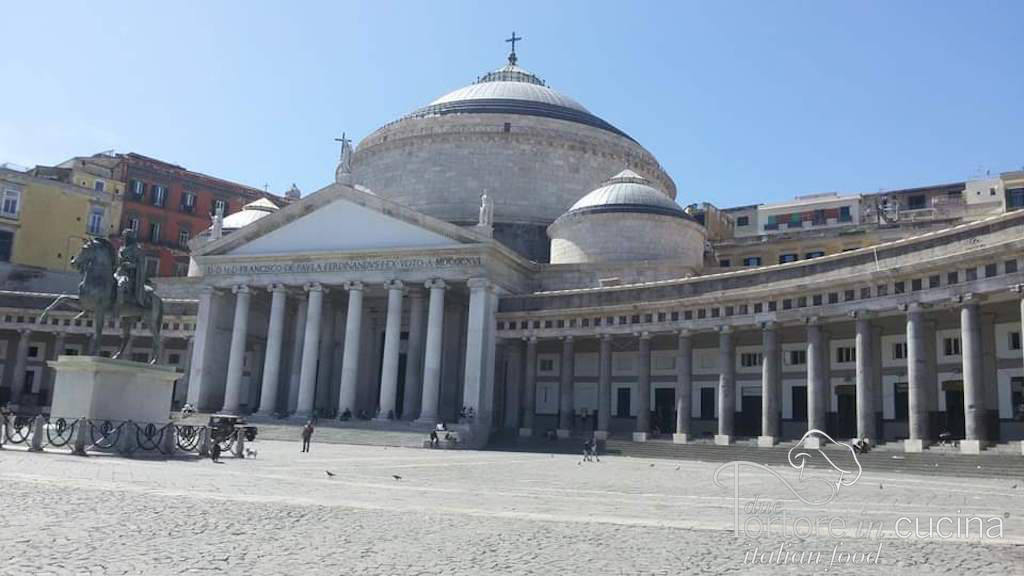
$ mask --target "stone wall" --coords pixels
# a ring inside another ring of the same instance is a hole
[[[705,236],[703,228],[690,220],[658,214],[646,214],[610,212],[606,213],[589,213],[568,215],[550,228],[552,264],[604,262],[629,262],[670,259],[676,264],[697,272],[702,268]]]

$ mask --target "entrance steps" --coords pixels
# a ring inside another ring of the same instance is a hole
[[[400,421],[379,422],[375,421],[350,421],[344,422],[329,420],[319,420],[312,439],[313,443],[347,444],[415,448],[422,448],[424,441],[428,439],[432,426]],[[250,422],[258,427],[257,440],[293,441],[297,443],[301,442],[301,432],[304,422],[290,422],[286,420],[278,420],[264,421],[256,420]]]
[[[857,455],[864,472],[885,472],[982,478],[1003,478],[1024,479],[1024,458],[1019,452],[1013,453],[986,451],[979,455],[964,455],[957,452],[937,452],[929,451],[913,454],[903,454],[901,444],[893,442],[877,448],[866,454]],[[633,442],[623,437],[613,437],[604,442],[601,454],[641,458],[673,459],[723,463],[738,460],[788,467],[788,451],[796,445],[795,441],[785,442],[770,448],[758,448],[755,441],[740,438],[731,446],[719,446],[710,441],[701,439],[688,444],[675,444],[669,439],[658,438],[643,442]],[[566,439],[552,440],[540,438],[518,438],[504,437],[492,441],[488,448],[492,450],[571,454],[582,454],[583,436]],[[807,459],[808,466],[823,467],[829,465],[822,459]],[[826,448],[829,453],[845,451],[845,447],[833,445]]]

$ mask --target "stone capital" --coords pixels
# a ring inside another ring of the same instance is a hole
[[[400,280],[395,279],[384,282],[384,286],[388,291],[395,290],[404,290],[404,283]]]
[[[442,290],[446,289],[447,285],[443,279],[438,278],[428,280],[424,283],[424,287],[428,289],[433,290],[437,289]]]
[[[489,288],[492,285],[489,279],[482,277],[474,277],[467,280],[467,286],[472,290],[481,290]]]
[[[347,291],[362,291],[364,288],[364,284],[359,281],[350,281],[345,283],[341,286]]]
[[[869,310],[855,310],[848,313],[850,317],[859,320],[865,320],[870,319],[874,317],[874,312]]]
[[[23,338],[27,337],[32,334],[33,330],[29,328],[21,328],[17,330],[18,334]]]
[[[562,340],[567,343],[572,343],[574,338],[572,335],[566,335],[559,338]]]
[[[529,335],[531,336],[526,336],[522,338],[525,342],[526,341],[531,344],[536,344],[538,340],[538,337],[534,335]]]
[[[612,341],[614,337],[612,334],[608,333],[601,333],[603,334],[599,334],[599,339],[603,341],[611,342]]]
[[[1015,285],[1010,288],[1012,292],[1020,294],[1024,299],[1024,284],[1018,284],[1016,285]]]
[[[647,331],[643,331],[643,332],[636,333],[636,335],[639,339],[644,340],[650,340],[653,336],[651,332]]]
[[[677,332],[677,335],[679,339],[687,339],[692,337],[693,333],[688,329],[682,329]]]
[[[774,331],[778,329],[779,325],[777,321],[773,320],[768,320],[760,323],[760,327],[765,331]]]
[[[305,284],[303,288],[307,292],[326,292],[325,288],[319,283],[314,282]]]
[[[982,300],[981,295],[971,292],[955,295],[953,298],[954,303],[963,306],[976,306],[980,304]]]
[[[250,294],[250,289],[248,285],[237,285],[232,288],[233,293],[238,294]]]
[[[923,313],[927,306],[924,304],[916,302],[909,302],[898,305],[898,309],[909,314],[912,313]]]
[[[732,325],[722,325],[717,328],[717,332],[721,333],[722,334],[730,334],[734,332]]]
[[[808,326],[820,326],[820,318],[817,316],[809,316],[804,319],[804,323]]]
[[[267,286],[267,291],[270,293],[287,293],[287,286],[283,284],[278,283],[274,283]]]

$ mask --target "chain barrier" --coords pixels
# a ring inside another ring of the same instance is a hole
[[[153,423],[149,423],[144,426],[135,425],[136,433],[136,439],[138,448],[144,451],[158,451],[163,452],[162,441],[169,426],[173,426],[173,424],[168,424],[159,428]]]
[[[176,444],[179,449],[186,452],[193,452],[198,453],[199,449],[200,432],[203,428],[190,425],[176,426]]]
[[[111,421],[106,420],[99,426],[100,436],[97,438],[97,428],[94,421],[89,420],[90,430],[90,436],[94,447],[104,450],[109,450],[116,447],[121,436],[122,430],[127,422],[123,422],[115,427]]]
[[[69,426],[64,418],[57,418],[56,421],[50,422],[45,426],[47,445],[57,448],[61,448],[66,446],[73,440],[75,431],[79,425],[79,421],[75,420]]]
[[[25,415],[13,415],[13,419],[9,418],[5,418],[4,434],[7,442],[11,444],[24,444],[30,441],[32,433],[32,425],[34,417]]]

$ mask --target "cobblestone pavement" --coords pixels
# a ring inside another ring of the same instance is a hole
[[[299,454],[298,444],[265,441],[254,444],[260,454],[255,459],[172,461],[0,451],[0,574],[554,574],[637,575],[700,574],[1024,574],[1024,481],[979,480],[866,473],[826,505],[804,504],[795,495],[813,500],[827,493],[822,477],[809,471],[802,480],[783,463],[774,473],[743,465],[736,484],[733,468],[725,468],[717,486],[714,477],[718,464],[611,457],[581,465],[578,458],[556,455],[422,450],[314,444],[312,454]],[[791,492],[777,475],[796,486]]]

